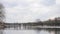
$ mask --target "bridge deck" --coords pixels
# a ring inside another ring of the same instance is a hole
[[[32,26],[32,28],[60,28],[60,26]]]

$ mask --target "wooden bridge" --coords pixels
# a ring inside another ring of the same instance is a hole
[[[11,29],[9,28],[18,29],[39,29],[37,28],[42,29],[46,28],[45,29],[51,28],[49,29],[51,29],[55,28],[53,29],[60,28],[60,26],[55,26],[43,25],[38,25],[39,23],[5,23],[0,25],[0,29],[4,29],[8,28]],[[37,24],[37,25],[36,25],[36,24]]]
[[[21,30],[32,29],[46,29],[51,32],[52,32],[53,29],[54,34],[60,34],[60,26],[49,26],[45,24],[46,25],[42,25],[38,23],[4,23],[0,25],[0,29],[3,29],[4,29],[4,30],[8,28],[9,29],[17,30]],[[1,30],[0,34],[4,32]],[[37,24],[37,25],[36,26],[36,24]]]

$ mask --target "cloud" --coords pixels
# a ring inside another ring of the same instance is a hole
[[[55,4],[56,4],[56,0],[43,0],[41,3],[46,6],[51,6]]]
[[[56,0],[56,4],[60,4],[60,0]]]
[[[3,0],[2,1],[2,2],[4,5],[6,9],[6,21],[9,22],[29,22],[33,21],[37,19],[45,20],[49,18],[59,16],[60,14],[59,15],[60,7],[58,1],[59,0],[9,0],[11,1],[5,0],[7,1]]]

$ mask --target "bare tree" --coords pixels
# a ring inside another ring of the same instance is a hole
[[[4,15],[4,7],[0,2],[0,22],[3,22],[5,16]]]
[[[4,29],[5,27],[4,19],[5,17],[4,7],[3,4],[0,3],[0,29]]]

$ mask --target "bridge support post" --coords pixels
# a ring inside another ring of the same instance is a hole
[[[21,30],[25,29],[24,28],[23,24],[21,24]]]

